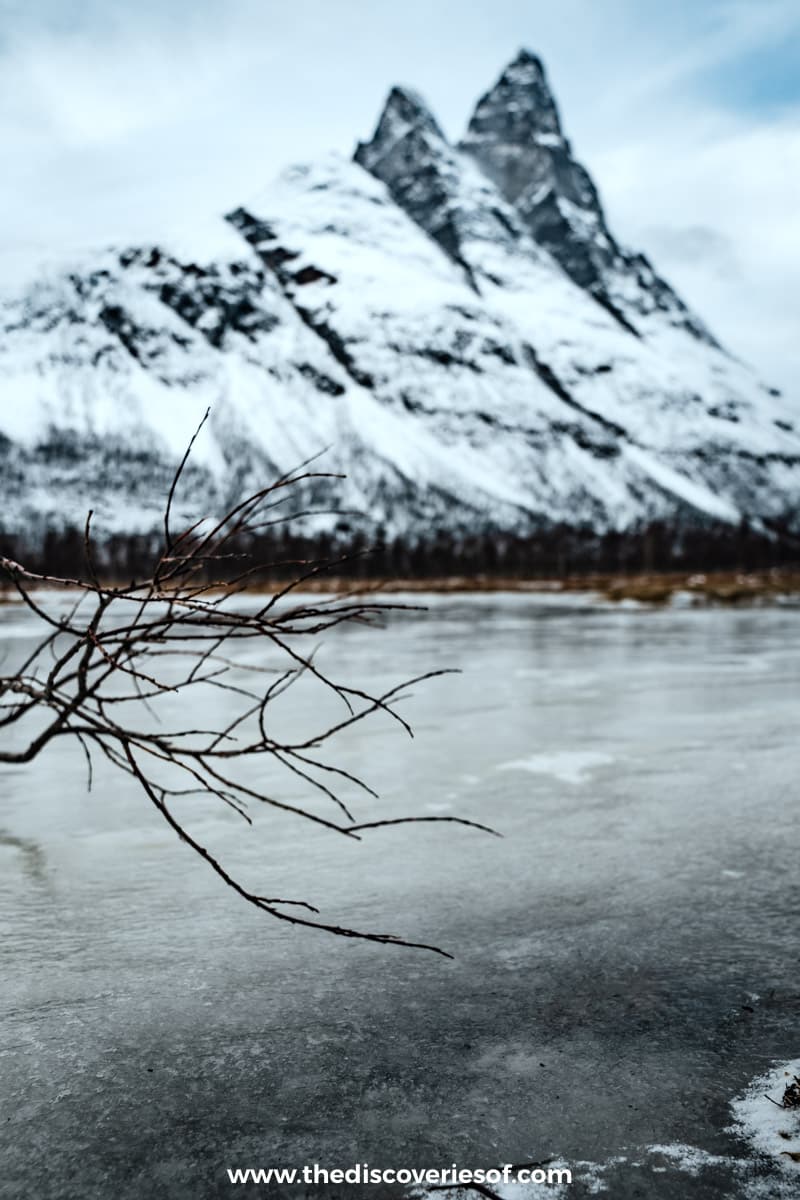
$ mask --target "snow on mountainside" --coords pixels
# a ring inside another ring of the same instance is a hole
[[[45,531],[80,524],[91,505],[106,530],[130,534],[154,528],[172,469],[208,404],[213,414],[192,461],[181,498],[186,516],[212,508],[327,449],[321,466],[348,475],[334,495],[340,513],[315,518],[317,529],[345,527],[409,538],[432,531],[462,535],[509,531],[524,535],[561,525],[622,532],[657,522],[678,528],[705,522],[796,525],[800,487],[800,413],[722,348],[644,258],[621,248],[608,229],[594,184],[572,155],[539,59],[523,51],[479,103],[460,147],[451,146],[422,100],[408,89],[393,88],[371,142],[359,144],[352,163],[335,158],[289,170],[212,234],[164,245],[107,250],[66,269],[44,270],[0,305],[0,433],[5,531],[41,541]],[[330,502],[321,484],[306,499]]]

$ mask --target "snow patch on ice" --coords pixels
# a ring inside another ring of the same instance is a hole
[[[505,1183],[493,1181],[487,1185],[500,1200],[558,1200],[567,1196],[570,1185],[563,1183],[520,1182],[516,1180]],[[476,1188],[466,1184],[449,1190],[445,1193],[434,1188],[413,1192],[415,1200],[439,1200],[444,1193],[456,1200],[472,1200],[481,1194]],[[560,1162],[549,1163],[549,1169],[565,1168],[567,1164]]]
[[[497,770],[520,770],[542,775],[551,775],[563,782],[576,785],[584,784],[593,770],[599,767],[611,764],[615,761],[614,757],[605,753],[585,751],[561,751],[548,754],[535,754],[523,759],[514,760],[498,765]]]
[[[670,1160],[671,1164],[691,1176],[697,1176],[703,1169],[714,1166],[729,1166],[737,1161],[729,1157],[712,1154],[700,1148],[681,1143],[671,1143],[669,1144],[656,1144],[647,1148],[649,1153],[662,1155]]]
[[[757,1153],[775,1159],[783,1171],[794,1178],[800,1192],[800,1161],[793,1161],[792,1154],[800,1155],[800,1109],[783,1108],[781,1102],[785,1088],[796,1077],[800,1077],[800,1057],[787,1063],[779,1065],[752,1081],[743,1095],[731,1102],[734,1121],[730,1131],[743,1140]]]

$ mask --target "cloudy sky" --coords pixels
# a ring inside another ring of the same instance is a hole
[[[534,0],[0,0],[0,149],[6,183],[0,195],[0,270],[9,280],[37,257],[61,255],[88,245],[164,236],[245,201],[286,163],[333,149],[349,154],[357,138],[368,136],[389,85],[407,82],[423,92],[449,135],[460,136],[474,101],[521,45],[543,55],[575,150],[594,175],[619,240],[646,251],[735,352],[755,363],[769,380],[790,389],[800,372],[800,72],[800,0]]]

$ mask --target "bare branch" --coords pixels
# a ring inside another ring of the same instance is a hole
[[[295,595],[303,584],[353,558],[351,554],[334,562],[296,561],[293,579],[277,584],[265,603],[240,603],[238,596],[267,565],[253,559],[253,532],[275,523],[262,517],[311,480],[339,477],[307,469],[312,460],[235,504],[220,517],[198,520],[177,534],[172,528],[176,494],[195,442],[210,413],[206,411],[171,481],[163,516],[164,544],[141,579],[116,587],[103,581],[90,510],[83,533],[87,579],[38,574],[5,557],[0,565],[33,617],[45,627],[41,641],[16,671],[0,675],[0,727],[14,733],[17,746],[0,748],[0,764],[29,763],[57,739],[74,738],[86,759],[89,789],[95,776],[92,751],[133,779],[172,829],[243,899],[276,919],[345,937],[424,949],[451,957],[435,946],[414,942],[395,934],[359,931],[321,920],[318,908],[304,900],[285,900],[254,893],[232,876],[176,815],[172,803],[194,797],[218,799],[249,825],[248,803],[254,801],[359,842],[361,832],[395,825],[451,822],[496,835],[488,826],[457,816],[399,816],[358,822],[337,789],[346,785],[376,799],[377,793],[354,773],[320,756],[332,739],[379,711],[413,737],[410,723],[396,710],[409,687],[447,672],[431,671],[376,694],[331,676],[316,660],[316,638],[344,624],[371,624],[385,613],[419,607],[385,602],[355,590],[310,602]],[[300,682],[338,697],[347,712],[342,718],[291,739],[276,737],[273,718],[288,690]],[[248,764],[268,765],[336,808],[338,821],[323,816],[310,805],[277,798],[247,771]],[[210,721],[176,723],[175,709],[188,689],[218,706]],[[73,594],[76,600],[65,613],[50,613],[44,588]],[[259,646],[259,663],[237,661],[240,642]],[[246,687],[236,675],[247,672]],[[300,514],[314,511],[300,503]]]

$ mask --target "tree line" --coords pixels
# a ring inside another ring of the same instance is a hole
[[[303,534],[284,526],[243,536],[230,548],[262,564],[251,579],[256,584],[293,577],[302,565],[326,563],[328,573],[344,579],[411,580],[488,577],[520,579],[571,578],[594,573],[730,570],[759,570],[797,564],[799,541],[785,528],[757,529],[744,521],[737,526],[721,523],[698,525],[655,522],[621,532],[598,533],[586,526],[551,525],[524,535],[494,530],[463,534],[436,531],[413,537],[389,537],[379,528],[372,538],[360,531],[338,530],[332,533]],[[61,530],[48,530],[36,545],[20,535],[0,532],[0,551],[9,558],[25,562],[34,572],[87,578],[83,530],[68,527]],[[153,560],[161,534],[156,530],[148,534],[113,534],[95,540],[95,568],[104,579],[122,581],[138,576]]]

